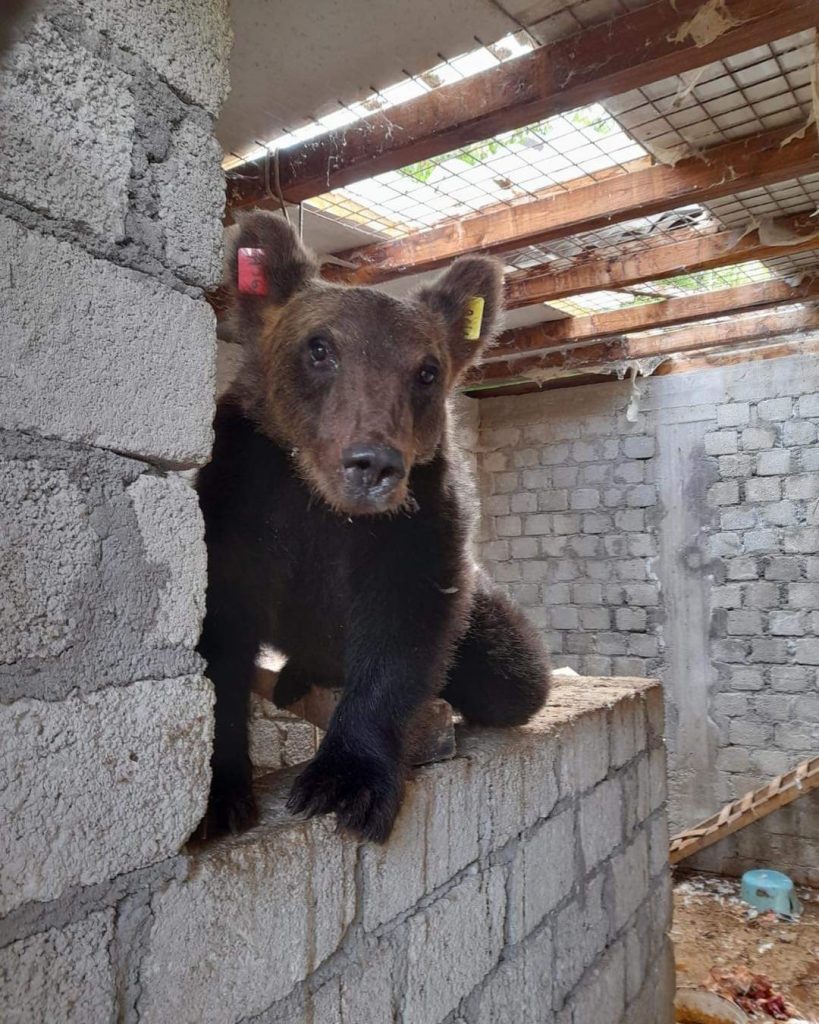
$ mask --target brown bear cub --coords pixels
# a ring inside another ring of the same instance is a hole
[[[216,690],[216,724],[210,804],[200,835],[245,829],[256,820],[246,729],[249,697],[259,645],[272,645],[288,657],[274,691],[277,704],[289,706],[312,684],[343,688],[343,695],[318,752],[293,785],[288,807],[309,815],[335,812],[340,826],[377,843],[387,839],[399,810],[405,773],[403,749],[408,725],[425,698],[439,693],[473,723],[502,727],[522,724],[542,707],[548,692],[547,657],[526,619],[472,562],[470,490],[449,437],[447,398],[497,330],[502,284],[501,267],[491,258],[463,258],[411,300],[398,300],[372,289],[329,285],[318,277],[316,263],[284,221],[270,213],[254,212],[242,218],[228,264],[238,339],[244,347],[244,363],[236,382],[217,409],[213,458],[197,480],[209,554],[207,608],[200,648]]]

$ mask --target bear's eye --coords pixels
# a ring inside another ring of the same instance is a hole
[[[325,339],[320,336],[314,336],[309,339],[307,343],[310,355],[311,361],[316,364],[326,361],[329,355],[329,349]]]
[[[420,368],[417,375],[419,383],[426,387],[432,386],[438,378],[439,372],[439,367],[432,363],[425,363]]]

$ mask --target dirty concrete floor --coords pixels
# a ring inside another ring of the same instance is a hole
[[[751,921],[746,918],[747,907],[739,899],[739,879],[693,875],[680,877],[675,884],[673,938],[677,968],[678,988],[685,986],[699,987],[706,979],[712,967],[728,968],[740,966],[771,978],[775,990],[782,992],[791,1011],[796,1018],[819,1022],[819,891],[800,888],[798,894],[805,910],[798,923],[790,924],[763,916]]]

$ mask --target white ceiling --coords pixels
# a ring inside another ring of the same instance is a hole
[[[216,133],[226,153],[272,139],[286,129],[296,128],[338,109],[338,103],[351,104],[400,81],[404,71],[418,76],[441,62],[475,49],[477,42],[488,45],[525,26],[534,42],[549,43],[643,5],[652,0],[229,0],[235,38],[231,62],[231,93],[223,109]]]
[[[404,70],[417,75],[446,59],[476,48],[476,37],[489,44],[517,29],[514,21],[492,0],[318,0],[231,0],[231,14],[235,37],[231,63],[231,91],[218,123],[217,135],[226,153],[247,147],[256,140],[266,140],[337,109],[339,100],[348,105],[399,81]]]

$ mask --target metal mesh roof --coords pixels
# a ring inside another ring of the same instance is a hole
[[[668,163],[710,146],[763,131],[806,124],[819,99],[816,85],[817,35],[812,30],[780,39],[681,76],[674,76],[592,106],[567,113],[316,197],[304,205],[342,224],[354,225],[377,238],[397,238],[489,209],[513,206],[558,190],[571,189],[646,164],[651,158]],[[659,242],[702,236],[725,228],[745,228],[760,219],[819,210],[819,173],[790,181],[536,245],[505,254],[504,260],[511,271],[540,267],[558,272],[588,259],[613,258],[648,249]],[[282,147],[344,125],[380,109],[388,117],[389,107],[527,52],[537,43],[550,42],[644,5],[648,0],[535,0],[515,15],[526,29],[491,45],[441,63],[425,74],[404,80],[365,101],[269,143]],[[685,295],[801,274],[819,267],[819,247],[809,252],[667,279],[616,291],[590,293],[549,303],[570,316],[613,310],[673,295]]]
[[[695,152],[701,148],[744,137],[755,133],[794,125],[809,118],[812,105],[812,71],[815,61],[814,33],[810,30],[753,49],[681,76],[673,76],[606,101],[605,105],[624,128],[661,161]]]
[[[749,190],[706,204],[715,216],[728,227],[743,226],[758,218],[784,215],[807,211],[813,211],[819,208],[819,173],[806,176],[766,187]]]
[[[613,18],[648,5],[652,0],[559,0],[531,0],[516,12],[516,17],[539,43],[549,43],[561,40],[581,30],[607,21]]]
[[[340,220],[348,220],[382,237],[398,237],[498,205],[511,205],[543,194],[546,190],[586,184],[602,174],[623,173],[648,152],[664,162],[697,152],[701,147],[807,121],[813,104],[812,74],[816,60],[815,32],[802,32],[707,66],[685,76],[673,76],[590,107],[577,110],[327,193],[308,204]],[[462,78],[532,49],[521,32],[496,45],[443,63],[425,75],[402,84],[359,105],[358,117],[436,86]],[[767,213],[809,208],[813,198],[808,190],[780,189]],[[592,16],[582,3],[557,13],[580,19]],[[732,209],[730,199],[710,208],[719,216]],[[355,108],[333,116],[342,125]],[[612,13],[611,0],[593,9]],[[316,132],[308,128],[293,135],[294,140]],[[511,266],[524,265],[512,257]]]
[[[652,296],[624,290],[602,290],[604,291],[588,292],[567,298],[549,301],[549,306],[571,316],[581,316],[613,311],[640,305],[649,304],[657,300]]]
[[[763,282],[771,279],[775,275],[765,263],[754,260],[725,267],[679,274],[665,279],[632,286],[631,290],[645,294],[652,294],[659,297],[680,297],[691,294],[700,294],[725,288],[731,288]]]
[[[619,290],[585,293],[569,298],[550,301],[549,305],[571,315],[585,315],[601,312],[606,312],[668,298],[699,294],[763,282],[779,275],[765,263],[754,260],[722,268],[679,274],[673,277],[634,285]]]
[[[766,265],[775,276],[783,278],[800,278],[804,276],[819,276],[819,248],[796,254],[774,258],[765,261]]]
[[[429,160],[358,182],[310,200],[308,204],[336,217],[353,219],[359,225],[395,238],[492,207],[515,205],[554,190],[582,185],[623,170],[646,156],[645,150],[628,136],[600,105],[595,105],[560,115]]]
[[[646,250],[665,239],[678,241],[704,235],[719,229],[720,223],[701,205],[692,205],[687,207],[600,228],[596,230],[553,240],[543,244],[530,246],[504,254],[504,261],[510,269],[528,269],[539,265],[552,271],[562,270],[590,258],[613,258]]]
[[[647,151],[658,159],[678,158],[708,145],[807,121],[812,103],[811,75],[817,54],[813,32],[803,32],[709,65],[691,74],[669,78],[610,100],[603,105],[572,112],[459,151],[332,192],[312,202],[326,213],[360,224],[377,235],[395,238],[497,205],[512,205],[556,188],[575,187],[609,174],[623,172]],[[650,247],[662,237],[675,238],[749,224],[753,219],[816,209],[819,205],[819,174],[611,227],[509,253],[504,259],[509,268],[522,269],[543,265],[557,271],[590,256],[612,256]],[[567,312],[615,309],[634,300],[609,293],[553,304]],[[556,13],[585,26],[592,14],[580,5]],[[600,15],[612,9],[610,3],[595,8]],[[777,265],[769,272],[759,268],[757,274],[782,272]],[[719,287],[720,278],[702,279]]]
[[[604,105],[630,134],[660,161],[672,161],[698,152],[701,148],[767,130],[808,124],[816,101],[816,44],[814,31],[799,33],[707,66],[685,76],[675,76],[606,101]],[[614,258],[649,248],[664,236],[675,240],[709,233],[722,227],[743,228],[765,218],[819,210],[819,173],[763,188],[753,189],[704,204],[524,249],[506,255],[505,262],[516,270],[541,266],[553,272],[590,258]],[[801,254],[753,262],[652,282],[620,291],[585,294],[549,303],[571,316],[609,311],[633,304],[637,295],[670,296],[705,292],[782,277],[796,277],[819,269],[819,248]]]

